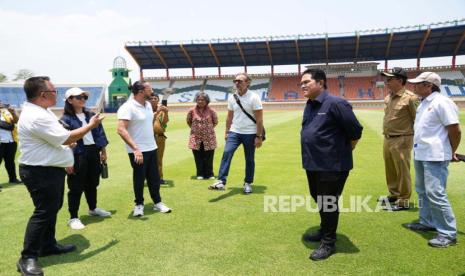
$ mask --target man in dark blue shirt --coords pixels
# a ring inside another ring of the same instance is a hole
[[[310,254],[310,260],[322,260],[327,258],[335,252],[336,233],[339,215],[338,201],[350,171],[353,167],[352,152],[361,136],[363,128],[356,118],[351,106],[346,100],[330,95],[327,90],[325,71],[317,69],[309,69],[303,72],[300,85],[305,97],[308,98],[303,117],[301,135],[302,163],[306,172],[311,196],[318,204],[321,222],[320,228],[316,233],[306,234],[303,238],[308,241],[321,241],[320,246]]]

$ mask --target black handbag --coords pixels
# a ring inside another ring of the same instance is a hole
[[[244,113],[245,113],[246,116],[256,124],[256,122],[255,118],[248,113],[243,107],[237,94],[233,94],[234,98],[235,98],[236,102]],[[265,133],[266,134],[264,126],[263,125],[262,141],[265,141],[266,139]]]
[[[106,162],[102,162],[101,165],[101,178],[103,179],[107,179],[108,177],[108,166]]]

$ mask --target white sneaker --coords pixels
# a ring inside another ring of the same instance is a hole
[[[158,211],[162,213],[170,213],[172,211],[168,206],[167,207],[164,203],[160,202],[156,204],[155,203],[153,209],[154,211]]]
[[[111,213],[105,210],[98,208],[93,209],[95,210],[89,210],[88,214],[92,216],[108,217],[111,216]]]
[[[249,194],[252,193],[252,187],[251,185],[253,184],[245,182],[243,188],[243,190],[245,194]]]
[[[139,217],[144,215],[144,205],[136,205],[134,208],[133,212],[133,216],[135,217]]]
[[[69,225],[71,229],[76,230],[80,230],[85,228],[85,225],[79,220],[81,219],[75,218],[68,220],[68,225]]]
[[[198,180],[202,180],[205,178],[201,176],[197,176],[196,179]]]
[[[220,180],[216,182],[209,186],[208,189],[213,190],[225,190],[225,184],[223,183],[224,182]]]
[[[209,176],[209,180],[215,180],[217,178],[215,176],[211,176],[210,178]]]

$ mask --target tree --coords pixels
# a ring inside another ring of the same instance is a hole
[[[14,81],[21,80],[25,80],[29,78],[34,76],[34,72],[28,69],[21,69],[14,75],[16,76],[14,80]]]
[[[7,80],[7,76],[1,73],[0,74],[0,84],[2,82],[6,82]]]

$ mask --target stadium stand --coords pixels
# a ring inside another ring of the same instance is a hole
[[[104,103],[105,95],[106,85],[100,84],[96,85],[82,84],[77,84],[73,85],[69,84],[54,84],[58,92],[57,99],[57,105],[52,109],[56,110],[63,109],[64,105],[64,97],[66,90],[72,87],[79,87],[84,90],[90,92],[90,96],[86,104],[90,108],[96,110],[102,109]],[[4,103],[9,104],[15,108],[21,108],[22,104],[26,101],[26,96],[24,91],[22,85],[12,84],[0,84],[0,100]]]
[[[168,102],[171,103],[182,103],[193,102],[195,94],[199,92],[204,81],[203,78],[193,80],[189,78],[182,78],[178,79],[174,79],[172,87],[175,89],[174,93],[169,97]],[[204,91],[209,94],[212,102],[222,102],[227,100],[228,96],[233,90],[232,76],[225,79],[211,79],[207,78]],[[270,78],[258,78],[253,80],[249,90],[259,95],[263,101],[267,100],[270,83]],[[152,80],[148,79],[152,84],[155,93],[162,94],[162,90],[170,86],[169,85],[170,81],[162,80]]]
[[[375,69],[371,71],[364,71],[356,73],[348,69],[347,65],[343,65],[336,71],[329,71],[327,82],[328,89],[333,95],[343,97],[349,100],[382,100],[388,92],[387,88],[384,83],[384,79],[380,74],[381,71]],[[300,75],[287,73],[289,74],[278,74],[274,76],[265,77],[262,75],[256,77],[252,75],[253,81],[249,91],[259,94],[263,101],[272,102],[301,101],[305,100],[300,90],[299,84],[300,80]],[[206,76],[193,80],[187,77],[177,78],[172,78],[173,86],[176,90],[174,94],[170,97],[169,102],[174,103],[192,102],[195,94],[199,91],[204,79],[207,79],[204,91],[209,94],[212,102],[224,102],[233,88],[232,82],[233,76],[226,76],[220,79],[213,76]],[[423,68],[419,71],[414,68],[407,68],[409,78],[415,78],[420,72],[427,71],[435,71],[441,76],[443,84],[441,87],[441,93],[448,96],[455,97],[465,97],[465,75],[459,70],[455,70],[449,67],[441,67],[439,71],[431,69],[435,68]],[[162,79],[152,79],[151,81],[154,88],[155,92],[160,93],[165,88],[169,86],[169,81]],[[413,85],[407,84],[407,89],[413,91]]]

